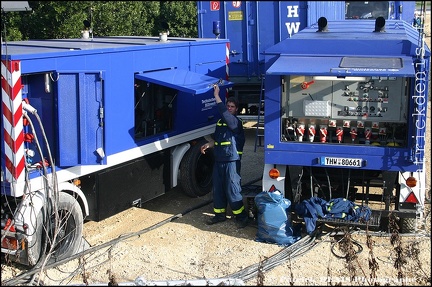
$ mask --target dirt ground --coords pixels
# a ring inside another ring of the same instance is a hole
[[[179,190],[175,189],[160,197],[144,204],[141,208],[134,207],[100,222],[87,222],[84,227],[86,254],[79,258],[41,272],[33,284],[54,285],[145,285],[149,286],[188,285],[218,285],[222,279],[232,278],[228,283],[233,285],[274,286],[299,285],[356,286],[408,286],[431,286],[431,228],[430,203],[426,204],[427,210],[423,219],[419,221],[416,235],[392,237],[387,234],[354,230],[345,237],[352,240],[342,240],[343,230],[323,225],[321,235],[314,237],[304,236],[294,249],[255,241],[257,227],[253,224],[239,230],[235,227],[233,218],[215,226],[208,226],[204,223],[212,214],[211,195],[200,198],[189,198]],[[248,137],[243,160],[243,183],[253,183],[261,178],[264,155],[262,146],[254,152],[255,130],[252,126],[247,132]],[[2,286],[10,283],[9,279],[18,277],[27,271],[23,266],[1,263]],[[430,191],[430,155],[431,139],[429,126],[427,142],[427,175]],[[430,14],[427,20],[426,41],[430,48]],[[342,256],[344,245],[352,256]],[[430,102],[428,112],[430,125]]]

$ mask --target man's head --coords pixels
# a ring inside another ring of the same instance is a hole
[[[227,109],[231,114],[235,115],[237,113],[238,107],[238,102],[236,98],[234,97],[229,97],[228,99],[227,97],[226,104]]]

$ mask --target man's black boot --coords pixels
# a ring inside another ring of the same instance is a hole
[[[206,222],[208,224],[206,225],[211,225],[226,221],[226,215],[224,214],[216,214],[215,216],[210,219]]]
[[[245,217],[236,218],[236,227],[239,229],[246,228],[244,227],[248,226],[249,222],[249,218],[247,216]]]

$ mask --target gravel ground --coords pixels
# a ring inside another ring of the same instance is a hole
[[[61,265],[44,269],[33,284],[57,285],[131,285],[136,279],[140,279],[140,285],[217,285],[223,278],[238,278],[237,285],[279,286],[294,285],[321,286],[326,285],[363,286],[368,285],[431,286],[431,276],[430,203],[426,205],[426,215],[416,236],[391,237],[386,234],[360,231],[355,231],[349,234],[353,243],[352,261],[340,257],[342,251],[338,249],[341,231],[324,225],[320,236],[314,237],[305,236],[294,247],[284,247],[255,241],[256,225],[252,224],[241,230],[236,229],[233,218],[214,226],[208,226],[204,223],[212,214],[211,195],[200,198],[190,198],[175,188],[165,195],[146,203],[140,208],[132,208],[100,222],[89,222],[84,225],[84,236],[88,248],[84,256]],[[248,136],[243,163],[243,184],[253,182],[261,177],[264,158],[263,147],[258,147],[254,153],[254,142],[255,128],[247,129]],[[19,276],[27,270],[22,266],[1,262],[2,284],[10,283],[9,279]],[[430,127],[427,139],[428,152],[426,165],[429,170],[427,176],[430,183]],[[430,48],[430,18],[427,27],[427,43]],[[430,103],[427,112],[430,120]]]

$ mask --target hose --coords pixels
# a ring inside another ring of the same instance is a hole
[[[252,265],[227,277],[228,278],[241,279],[245,281],[254,278],[256,278],[259,268],[264,271],[268,271],[287,261],[288,260],[301,255],[312,249],[317,244],[316,240],[318,232],[312,234],[304,237],[291,245],[286,247],[277,253],[263,261]],[[89,248],[68,258],[46,265],[45,268],[48,269],[53,268],[88,254],[109,246],[114,245],[121,241],[143,234],[175,220],[194,210],[201,208],[213,202],[214,200],[210,199],[195,206],[187,209],[181,213],[172,216],[154,225],[136,232],[126,234],[103,244]],[[42,268],[33,268],[32,270],[24,272],[12,279],[4,281],[3,284],[7,286],[16,286],[28,280],[29,276],[41,271],[42,271]],[[242,186],[248,186],[262,179],[258,178],[249,182]]]
[[[317,244],[315,240],[317,232],[304,237],[291,245],[283,249],[277,253],[259,263],[254,264],[242,270],[227,276],[229,278],[234,278],[241,279],[245,281],[256,277],[260,268],[263,271],[268,271],[287,261],[288,260],[303,254],[312,249]]]
[[[81,252],[69,257],[50,264],[45,265],[44,269],[50,269],[58,266],[68,262],[75,259],[79,258],[85,255],[99,250],[106,247],[117,244],[117,243],[130,238],[136,236],[140,235],[155,229],[175,220],[194,210],[201,208],[213,202],[214,200],[210,199],[192,207],[187,209],[181,213],[172,216],[154,225],[136,232],[129,233],[97,246],[91,247]],[[29,276],[33,275],[43,270],[44,268],[36,266],[30,270],[22,273],[12,279],[1,282],[8,286],[16,286],[24,282],[29,282]],[[250,185],[262,179],[260,178],[247,182],[244,186]]]
[[[182,217],[184,213],[182,213],[170,217],[154,225],[136,232],[129,233],[97,246],[92,247],[74,255],[54,263],[48,264],[44,267],[47,269],[53,268],[65,263],[101,249],[109,246],[117,244],[119,242],[144,233],[148,232],[157,228],[178,218]],[[32,270],[24,272],[12,279],[1,282],[8,286],[18,286],[22,281],[26,281],[28,277],[38,272],[42,271],[43,268],[39,267],[40,268],[33,268]],[[198,204],[198,208],[199,208],[205,205],[205,203]],[[185,211],[185,213],[189,212],[197,208],[197,207]],[[209,200],[206,204],[208,204],[213,202]]]
[[[339,245],[342,240],[343,240],[343,238],[339,240],[331,245],[331,252],[338,258],[343,259],[347,257],[347,255],[340,255],[336,254],[335,247],[338,243]],[[356,246],[357,247],[357,251],[354,253],[358,254],[362,252],[363,250],[363,249],[362,245],[358,242],[356,241],[351,239],[352,244]]]

